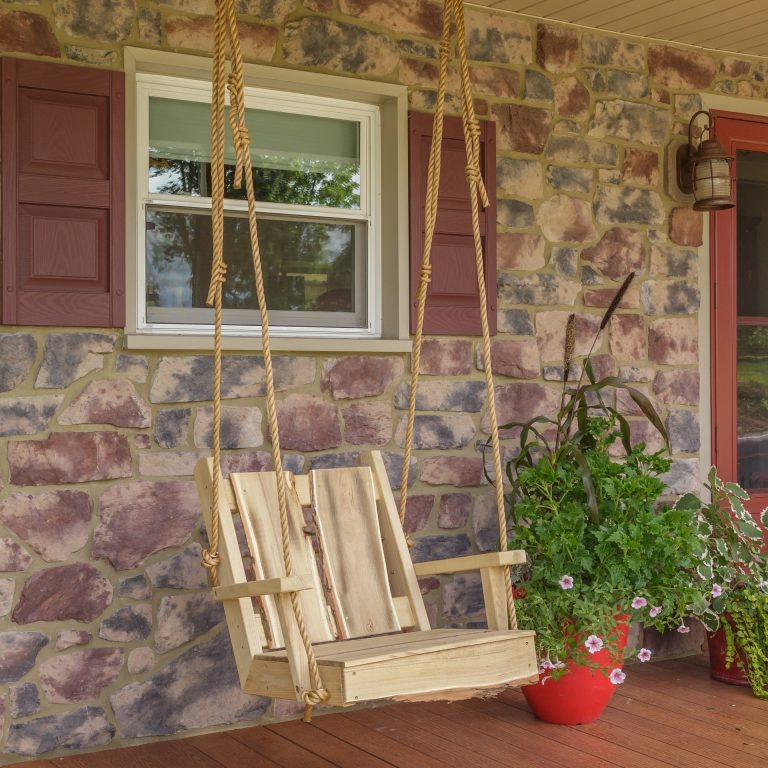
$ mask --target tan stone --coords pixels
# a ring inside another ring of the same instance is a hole
[[[649,104],[644,104],[618,99],[598,100],[595,105],[595,113],[588,132],[589,137],[604,138],[616,138],[647,145],[662,146],[668,139],[671,122],[670,110]]]
[[[166,17],[164,26],[167,48],[213,52],[214,34],[214,22],[212,18],[197,18],[177,16]],[[270,61],[275,54],[278,36],[276,28],[252,22],[240,21],[237,26],[240,32],[243,54],[246,59]]]
[[[739,81],[737,85],[737,95],[752,98],[757,98],[761,96],[761,91],[760,87],[752,83],[745,81]]]
[[[373,32],[362,27],[320,17],[307,17],[284,25],[283,54],[289,64],[323,69],[350,74],[362,74],[381,77],[392,75],[399,62],[399,53],[396,43],[387,36]]]
[[[580,283],[549,273],[535,273],[523,276],[502,272],[499,276],[499,285],[498,296],[500,300],[509,304],[523,304],[536,306],[573,305],[581,289]]]
[[[578,58],[579,49],[577,31],[573,29],[564,27],[557,27],[539,24],[537,28],[536,60],[539,65],[549,72],[558,73],[567,72],[574,69]]]
[[[442,25],[442,4],[428,0],[340,0],[339,6],[342,14],[360,19],[386,28],[398,34],[436,38],[440,37]]]
[[[663,403],[678,405],[698,405],[700,384],[698,370],[676,370],[660,371],[655,375],[653,391]]]
[[[262,429],[262,415],[259,406],[225,406],[221,410],[220,435],[221,447],[225,449],[253,448],[261,446],[264,440]],[[213,438],[213,408],[209,406],[198,410],[195,421],[194,430],[194,443],[197,448],[211,447]]]
[[[609,324],[610,346],[612,354],[618,359],[636,362],[646,359],[647,355],[647,333],[644,319],[642,315],[618,314],[612,317]]]
[[[669,227],[669,237],[676,245],[698,247],[703,244],[703,213],[686,206],[674,208],[670,214]]]
[[[588,289],[584,291],[583,298],[583,302],[586,307],[607,308],[612,303],[617,291],[617,287],[608,288]],[[638,285],[632,284],[625,293],[618,305],[619,309],[637,309],[641,308],[640,295],[640,289]]]
[[[406,58],[400,62],[399,77],[400,82],[406,85],[425,87],[436,89],[438,86],[439,70],[437,65],[430,61]],[[456,69],[451,69],[448,74],[447,87],[448,92],[456,94],[460,93],[460,79]]]
[[[47,19],[42,15],[19,11],[0,9],[0,52],[14,52],[31,54],[40,56],[59,57],[61,53],[59,44]]]
[[[522,105],[514,105],[500,104],[493,107],[493,114],[497,123],[498,148],[502,150],[508,150],[532,154],[541,154],[544,150],[551,130],[552,120],[551,114],[548,110]]]
[[[613,279],[623,279],[632,271],[638,272],[643,270],[645,262],[645,233],[641,231],[622,227],[617,227],[607,231],[596,245],[582,251],[582,259],[598,268],[606,276]]]
[[[68,425],[79,424],[109,424],[126,427],[145,428],[151,426],[151,411],[148,405],[140,396],[131,382],[120,380],[100,380],[90,382],[59,417],[59,423]]]
[[[441,339],[433,338],[424,340],[420,362],[420,374],[453,376],[470,374],[472,366],[472,343],[465,339]]]
[[[646,314],[665,315],[694,314],[698,311],[700,303],[700,293],[697,285],[686,280],[677,280],[663,281],[649,280],[644,283],[641,290],[641,300]]]
[[[28,544],[48,562],[65,560],[74,552],[81,549],[86,543],[88,538],[92,509],[91,498],[83,491],[58,489],[35,495],[16,493],[0,502],[0,521]]]
[[[380,402],[354,404],[343,410],[345,433],[346,441],[353,445],[368,444],[383,445],[390,441],[392,433],[392,412],[389,404]]]
[[[590,205],[584,200],[559,194],[542,203],[537,213],[537,221],[543,233],[548,240],[555,242],[587,242],[597,237]]]
[[[663,223],[666,219],[666,209],[660,196],[655,189],[648,189],[626,186],[621,187],[609,184],[600,184],[598,188],[594,205],[596,222],[607,224],[639,224],[658,225]]]
[[[532,382],[503,384],[496,387],[496,409],[498,422],[500,426],[514,422],[525,422],[538,415],[552,416],[558,406],[560,398],[560,392],[559,388]],[[482,423],[482,430],[487,433],[489,429],[489,422],[486,414]],[[507,436],[520,431],[513,428],[501,432]]]
[[[493,340],[491,347],[491,356],[493,373],[520,379],[534,379],[539,377],[541,373],[539,348],[535,340]],[[482,355],[478,355],[478,367],[482,369]]]
[[[609,65],[623,69],[638,70],[644,70],[646,62],[645,48],[641,43],[633,42],[604,34],[592,33],[583,33],[582,38],[582,55],[585,63],[603,66]]]
[[[662,244],[658,244],[651,247],[650,271],[652,275],[695,279],[698,275],[698,260],[696,251]]]
[[[694,317],[681,317],[677,318],[663,318],[652,321],[649,332],[649,356],[650,360],[659,364],[670,365],[685,365],[698,363],[698,320]]]
[[[465,23],[467,38],[467,52],[471,60],[503,64],[520,65],[532,63],[532,51],[531,30],[528,22],[510,15],[492,14],[485,11],[476,11],[467,7],[465,14]]]
[[[497,188],[504,194],[529,199],[536,199],[541,197],[543,192],[543,172],[541,163],[537,161],[504,157],[499,157],[496,162],[496,168]]]
[[[533,271],[545,266],[545,239],[540,235],[520,233],[498,233],[497,238],[497,268],[501,270],[505,269],[516,270]]]
[[[627,148],[624,155],[621,173],[621,180],[626,183],[653,186],[657,185],[659,178],[659,155],[655,152],[631,148]]]
[[[590,94],[586,87],[575,77],[569,77],[558,82],[555,88],[555,107],[558,114],[580,120],[586,119],[589,115],[590,107]]]
[[[684,50],[662,45],[650,45],[648,61],[650,77],[657,82],[670,88],[682,90],[689,89],[705,89],[711,85],[717,70],[715,61],[711,56],[691,50]]]
[[[471,67],[470,72],[473,93],[496,98],[512,99],[518,97],[520,88],[519,81],[519,76],[517,72],[506,68],[480,65],[476,64]]]
[[[147,451],[139,454],[139,475],[146,477],[180,477],[193,475],[196,462],[201,458],[209,455],[209,451]]]

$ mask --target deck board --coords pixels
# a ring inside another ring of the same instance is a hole
[[[222,768],[465,768],[670,768],[691,768],[761,768],[768,765],[768,701],[757,700],[748,689],[720,684],[710,680],[705,658],[631,667],[625,684],[618,689],[602,719],[586,726],[558,726],[542,723],[531,714],[520,691],[511,688],[495,698],[446,703],[439,702],[396,704],[381,708],[363,708],[332,714],[316,714],[311,726],[295,721],[146,744],[136,747],[13,764],[19,768]]]

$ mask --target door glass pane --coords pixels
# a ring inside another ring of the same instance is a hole
[[[330,321],[325,313],[350,314],[360,314],[364,300],[358,288],[365,236],[363,223],[354,222],[293,220],[289,218],[259,217],[259,241],[266,293],[270,311],[304,314],[290,321],[283,318],[279,324],[310,325],[318,324],[345,325],[350,323]],[[162,209],[149,209],[147,213],[146,258],[146,294],[148,322],[210,322],[207,313],[191,316],[189,310],[205,308],[210,277],[212,229],[211,214]],[[227,256],[228,267],[224,293],[224,310],[257,310],[248,221],[245,215],[229,215],[224,220],[224,252]],[[249,322],[259,322],[253,315]]]
[[[358,121],[257,109],[246,109],[246,120],[251,140],[251,155],[256,195],[259,201],[289,204],[317,205],[352,209],[360,207],[360,125]],[[149,103],[149,194],[176,194],[210,197],[210,104],[150,96]],[[225,197],[245,200],[245,188],[234,189],[234,149],[227,119],[225,154]]]
[[[737,331],[737,446],[738,482],[746,488],[768,488],[768,326],[740,325]]]
[[[768,317],[768,153],[742,150],[736,152],[737,162],[737,246],[738,250],[737,267],[737,314],[742,317]]]

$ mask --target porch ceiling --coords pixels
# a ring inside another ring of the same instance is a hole
[[[723,51],[756,56],[768,56],[768,17],[765,0],[617,0],[613,3],[609,0],[472,0],[466,4],[509,11],[624,34],[698,46]]]

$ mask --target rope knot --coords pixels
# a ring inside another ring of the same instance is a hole
[[[465,175],[469,183],[477,185],[482,181],[482,178],[479,169],[475,166],[469,164],[465,166]]]
[[[222,259],[214,260],[207,299],[208,306],[214,306],[216,297],[221,288],[226,281],[227,265]]]
[[[314,707],[327,701],[330,697],[330,693],[323,688],[305,690],[302,694],[302,700],[305,706],[303,720],[308,723],[311,722],[312,712]]]
[[[422,264],[420,271],[420,275],[421,281],[428,284],[431,280],[432,264]]]
[[[246,125],[238,125],[233,131],[233,139],[236,147],[244,152],[250,144],[250,137],[249,130]]]
[[[215,551],[204,549],[201,555],[201,566],[213,570],[220,564],[221,560],[219,553]]]

